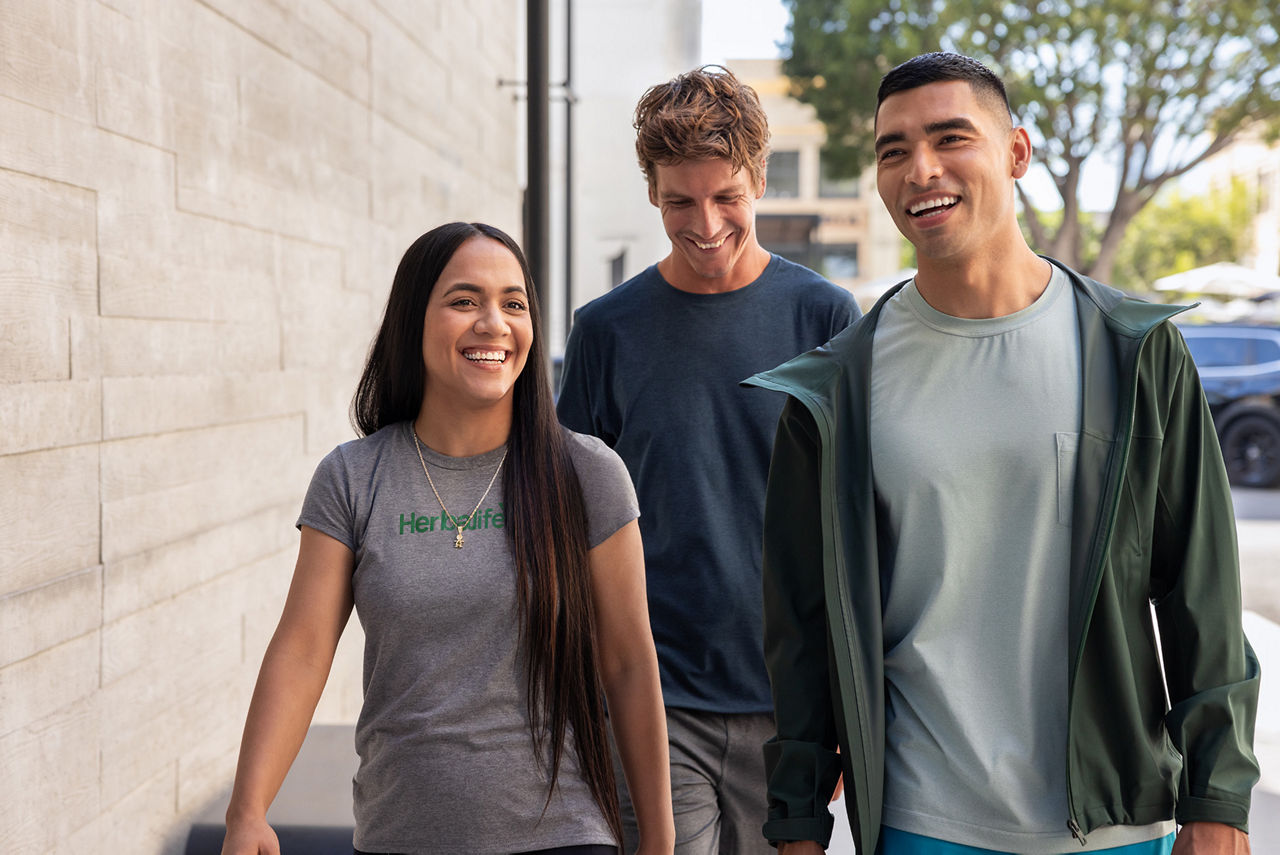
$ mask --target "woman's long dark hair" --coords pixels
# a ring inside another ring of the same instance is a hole
[[[526,364],[514,383],[512,423],[503,478],[508,537],[515,560],[531,732],[536,756],[551,763],[548,805],[558,777],[567,731],[571,728],[582,775],[619,842],[622,838],[618,796],[611,762],[595,648],[595,620],[587,553],[587,522],[582,492],[556,417],[540,326],[540,309],[526,260],[517,243],[501,230],[484,224],[454,222],[432,229],[409,246],[397,269],[383,318],[352,403],[352,422],[363,436],[388,425],[417,418],[422,404],[425,376],[422,342],[424,314],[435,283],[458,248],[469,239],[493,239],[510,250],[522,268],[534,333]]]

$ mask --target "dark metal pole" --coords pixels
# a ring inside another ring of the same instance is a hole
[[[565,178],[564,189],[565,197],[564,220],[565,237],[564,244],[564,332],[567,337],[572,321],[574,303],[572,290],[573,286],[574,257],[573,152],[573,111],[575,96],[572,85],[573,51],[573,0],[565,0],[565,48],[566,52],[564,89],[565,93]]]
[[[550,170],[549,141],[549,0],[527,0],[527,158],[526,250],[535,287],[542,306],[548,305],[544,299],[549,281]],[[545,314],[542,329],[537,333],[545,336]]]

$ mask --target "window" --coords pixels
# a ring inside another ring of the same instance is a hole
[[[844,280],[855,279],[859,276],[858,255],[858,247],[856,243],[846,245],[825,245],[817,247],[819,258],[819,271],[827,278],[833,280]]]
[[[1272,362],[1280,362],[1280,342],[1271,338],[1259,338],[1255,340],[1255,356],[1254,363],[1259,365]]]
[[[1188,338],[1187,343],[1197,367],[1202,369],[1206,368],[1239,366],[1249,364],[1250,339],[1239,337],[1207,337],[1196,336]]]
[[[798,198],[800,194],[799,169],[799,151],[777,151],[770,156],[767,169],[765,198]]]
[[[823,160],[821,164],[819,190],[819,196],[823,198],[858,198],[860,194],[859,177],[849,178],[834,178],[829,175],[827,167],[827,161]]]
[[[609,259],[609,288],[615,287],[623,282],[625,273],[626,249],[624,248],[615,256]]]

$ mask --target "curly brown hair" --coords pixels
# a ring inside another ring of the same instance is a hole
[[[649,88],[638,103],[633,124],[637,132],[636,147],[639,163],[651,189],[656,188],[656,166],[701,159],[722,158],[729,160],[735,171],[745,168],[757,188],[763,180],[770,135],[766,116],[755,91],[722,66],[708,65],[680,75],[668,82]]]

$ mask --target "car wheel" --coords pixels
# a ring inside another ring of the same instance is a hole
[[[1255,411],[1240,414],[1228,424],[1222,434],[1221,442],[1223,455],[1230,482],[1234,485],[1252,487],[1269,487],[1280,484],[1280,418],[1267,412]]]

